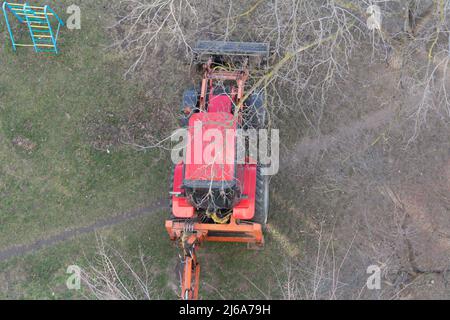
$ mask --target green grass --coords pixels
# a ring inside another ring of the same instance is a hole
[[[95,5],[89,5],[90,11],[81,4],[83,16],[81,31],[62,31],[61,55],[40,55],[24,48],[14,54],[7,45],[2,58],[0,84],[1,91],[0,152],[0,249],[11,244],[28,243],[37,238],[50,235],[69,227],[74,227],[91,223],[100,217],[110,216],[131,209],[160,197],[159,186],[163,170],[152,164],[154,156],[150,153],[141,153],[125,148],[115,150],[110,154],[92,149],[87,132],[88,123],[109,113],[125,112],[131,101],[138,104],[142,90],[134,83],[127,82],[122,79],[122,71],[114,56],[104,49],[109,40],[105,34],[104,28],[105,20],[95,20],[103,5],[99,2]],[[37,145],[31,153],[11,144],[16,137],[24,137]]]
[[[142,253],[147,257],[151,257],[148,267],[152,270],[155,290],[160,294],[160,298],[172,299],[176,297],[174,292],[167,289],[168,275],[163,266],[176,255],[177,249],[168,241],[157,241],[165,236],[165,230],[159,226],[165,221],[162,213],[157,215],[130,222],[111,228],[101,230],[95,234],[81,236],[77,238],[23,257],[18,257],[0,264],[1,271],[0,278],[0,299],[84,299],[91,294],[84,288],[80,291],[68,290],[65,283],[70,275],[66,273],[68,266],[77,265],[86,269],[90,264],[100,267],[95,262],[96,253],[98,249],[97,244],[98,239],[102,238],[108,247],[112,247],[120,253],[130,263],[136,262],[136,271],[140,265],[135,259]],[[117,267],[121,267],[118,262]]]
[[[62,31],[60,45],[61,55],[42,55],[23,48],[14,53],[5,32],[0,36],[3,42],[0,72],[0,250],[16,245],[29,244],[68,229],[91,224],[96,221],[148,204],[166,194],[169,170],[168,153],[158,162],[159,152],[139,152],[127,147],[113,147],[110,153],[96,150],[92,145],[92,127],[96,122],[118,127],[120,116],[126,114],[131,105],[154,105],[145,98],[143,85],[122,79],[126,64],[110,49],[106,49],[111,41],[105,29],[112,20],[105,10],[110,2],[103,0],[88,3],[77,1],[82,11],[82,31]],[[265,294],[276,298],[280,295],[275,273],[282,267],[284,253],[279,244],[268,236],[265,251],[247,251],[245,245],[233,244],[207,244],[201,249],[202,275],[201,296],[206,299],[223,298],[231,299],[263,298]],[[75,264],[83,266],[95,256],[95,235],[85,235],[29,255],[17,257],[0,264],[0,298],[11,299],[72,299],[85,298],[81,293],[67,290],[65,286],[67,266]],[[150,257],[155,270],[156,284],[160,297],[172,299],[176,297],[170,285],[173,281],[178,250],[169,240],[164,228],[165,211],[159,214],[100,231],[106,242],[128,257],[135,258],[140,250]],[[26,138],[36,145],[31,152],[12,144],[17,137]],[[273,223],[283,226],[291,220],[283,218],[284,209],[273,208]],[[177,78],[167,77],[166,83],[172,87],[171,94],[175,95],[183,88]],[[75,1],[61,1],[54,8],[63,18],[66,7]],[[173,62],[169,62],[173,69],[180,68]],[[300,241],[294,231],[292,240]]]
[[[17,257],[0,264],[0,299],[85,299],[90,294],[83,286],[81,291],[68,290],[66,286],[68,275],[66,271],[68,266],[77,265],[84,268],[91,264],[98,265],[93,262],[98,249],[96,245],[97,240],[100,236],[106,244],[119,252],[126,261],[134,265],[139,271],[140,263],[137,258],[141,253],[150,259],[147,267],[152,271],[153,286],[160,299],[177,299],[177,293],[172,285],[177,285],[175,268],[179,249],[168,240],[163,227],[165,215],[161,214],[133,221],[108,229],[104,229],[93,235],[85,235],[77,238],[23,257]],[[279,289],[276,279],[276,275],[283,277],[281,269],[283,254],[268,237],[269,245],[262,251],[246,250],[245,245],[233,244],[207,244],[199,250],[199,254],[202,267],[200,295],[204,299],[263,299],[268,295],[274,298],[279,297]],[[145,273],[137,271],[141,277]]]

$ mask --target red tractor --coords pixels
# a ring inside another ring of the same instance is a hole
[[[187,143],[183,161],[175,165],[171,190],[171,216],[166,222],[166,228],[172,240],[180,242],[183,250],[182,290],[181,298],[187,300],[198,299],[200,266],[196,254],[196,248],[204,241],[229,242],[239,242],[262,246],[264,242],[263,231],[267,222],[269,207],[269,179],[262,174],[262,168],[257,161],[246,156],[244,161],[238,161],[237,143],[239,132],[244,132],[250,128],[261,129],[266,126],[266,112],[263,93],[246,93],[250,61],[256,61],[260,64],[265,62],[269,54],[269,44],[207,41],[200,41],[194,50],[197,60],[202,67],[203,75],[200,90],[193,89],[185,91],[181,111],[181,122],[187,132]],[[214,139],[215,148],[211,148],[211,143]]]

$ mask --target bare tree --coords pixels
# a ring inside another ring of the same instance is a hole
[[[155,288],[154,281],[155,277],[151,268],[151,261],[141,253],[137,263],[128,262],[117,250],[105,244],[102,238],[98,236],[97,241],[97,255],[95,260],[89,263],[87,267],[82,270],[81,277],[82,283],[88,290],[88,295],[100,300],[152,300],[160,298]]]
[[[385,56],[390,65],[401,70],[403,82],[416,92],[420,88],[423,97],[409,111],[409,117],[414,120],[417,133],[426,119],[428,110],[440,110],[448,113],[447,81],[443,81],[448,63],[448,14],[450,7],[444,0],[427,1],[406,0],[381,3],[383,22],[382,28],[370,30],[366,24],[369,1],[329,0],[314,1],[298,0],[294,1],[258,0],[248,4],[233,0],[215,2],[200,0],[123,0],[117,8],[119,19],[113,27],[118,30],[116,46],[128,53],[134,60],[126,74],[138,71],[148,57],[161,52],[165,54],[182,54],[188,61],[191,57],[191,46],[199,39],[260,41],[270,42],[272,46],[272,68],[255,74],[253,90],[264,88],[273,121],[283,111],[301,113],[318,135],[321,131],[321,122],[329,90],[335,86],[336,79],[345,78],[348,70],[348,64],[353,52],[364,46],[371,45],[376,55]],[[427,67],[417,69],[417,63]],[[432,98],[437,91],[439,99]]]
[[[271,121],[275,126],[286,119],[288,114],[306,124],[309,137],[296,142],[289,155],[289,173],[300,171],[294,178],[307,177],[314,181],[309,187],[320,189],[319,195],[337,207],[341,201],[347,201],[353,205],[349,209],[359,213],[350,216],[347,228],[341,226],[340,232],[348,234],[356,227],[364,230],[357,234],[355,243],[319,240],[317,260],[303,265],[297,261],[289,261],[279,283],[285,298],[340,298],[343,291],[350,297],[364,297],[366,293],[358,282],[353,283],[339,271],[344,257],[359,262],[358,268],[369,263],[380,263],[388,289],[378,294],[377,298],[398,298],[415,279],[407,239],[415,239],[416,231],[407,218],[407,213],[393,195],[402,184],[397,180],[405,179],[401,165],[389,162],[403,160],[411,156],[403,147],[415,148],[420,152],[420,135],[423,129],[441,122],[448,123],[450,108],[448,67],[450,59],[450,3],[443,0],[404,0],[379,2],[347,0],[290,0],[255,0],[250,3],[234,0],[219,1],[187,0],[146,1],[126,0],[119,5],[120,18],[114,28],[118,30],[116,45],[131,57],[133,62],[127,74],[138,73],[147,60],[162,53],[191,59],[191,46],[199,39],[256,41],[271,42],[272,55],[269,67],[253,74],[248,91],[264,89]],[[338,117],[330,102],[340,99],[358,106],[360,102],[353,97],[355,89],[367,93],[374,79],[359,83],[361,87],[344,87],[354,75],[351,67],[355,56],[361,59],[357,67],[364,72],[371,72],[370,68],[385,65],[394,80],[381,88],[390,92],[374,98],[374,102],[353,110],[358,121],[349,124],[349,114]],[[371,29],[367,27],[368,7],[376,3],[381,9],[383,21],[380,28]],[[388,96],[397,96],[398,105],[392,106]],[[359,282],[366,269],[359,269]],[[312,197],[318,206],[323,200]],[[152,147],[161,145],[152,141]],[[412,247],[418,244],[411,240]]]

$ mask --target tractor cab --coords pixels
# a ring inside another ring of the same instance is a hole
[[[206,111],[210,113],[218,113],[222,112],[231,114],[234,113],[234,105],[237,93],[236,92],[236,88],[231,85],[227,85],[221,84],[216,86],[211,86],[209,89],[209,94],[207,106]]]
[[[188,133],[188,141],[184,165],[183,186],[188,197],[189,203],[198,210],[205,210],[205,216],[216,221],[227,218],[232,209],[240,200],[243,189],[242,183],[244,179],[243,172],[243,164],[237,164],[236,154],[237,140],[236,134],[237,124],[232,113],[222,112],[209,112],[207,113],[197,113],[190,118]]]

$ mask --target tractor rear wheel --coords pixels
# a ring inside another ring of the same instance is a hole
[[[269,183],[269,178],[262,175],[262,170],[260,166],[258,166],[257,169],[256,185],[255,208],[255,213],[254,217],[252,221],[261,224],[263,228],[265,228],[268,220],[269,208],[270,204]]]
[[[198,105],[199,95],[200,95],[199,91],[195,88],[193,88],[186,90],[183,94],[183,98],[182,103],[180,107],[180,124],[183,128],[187,127],[189,123],[189,119],[196,110]]]
[[[260,92],[260,93],[252,93],[245,103],[246,107],[244,113],[244,122],[245,120],[244,128],[247,129],[257,129],[255,130],[264,129],[267,125],[267,111],[264,105],[265,98],[264,93]]]
[[[173,192],[174,184],[175,165],[173,165],[171,169],[169,187],[169,209],[170,211],[169,216],[169,220],[174,220],[175,218],[175,216],[173,214],[173,204],[172,195],[170,195],[170,192]]]

